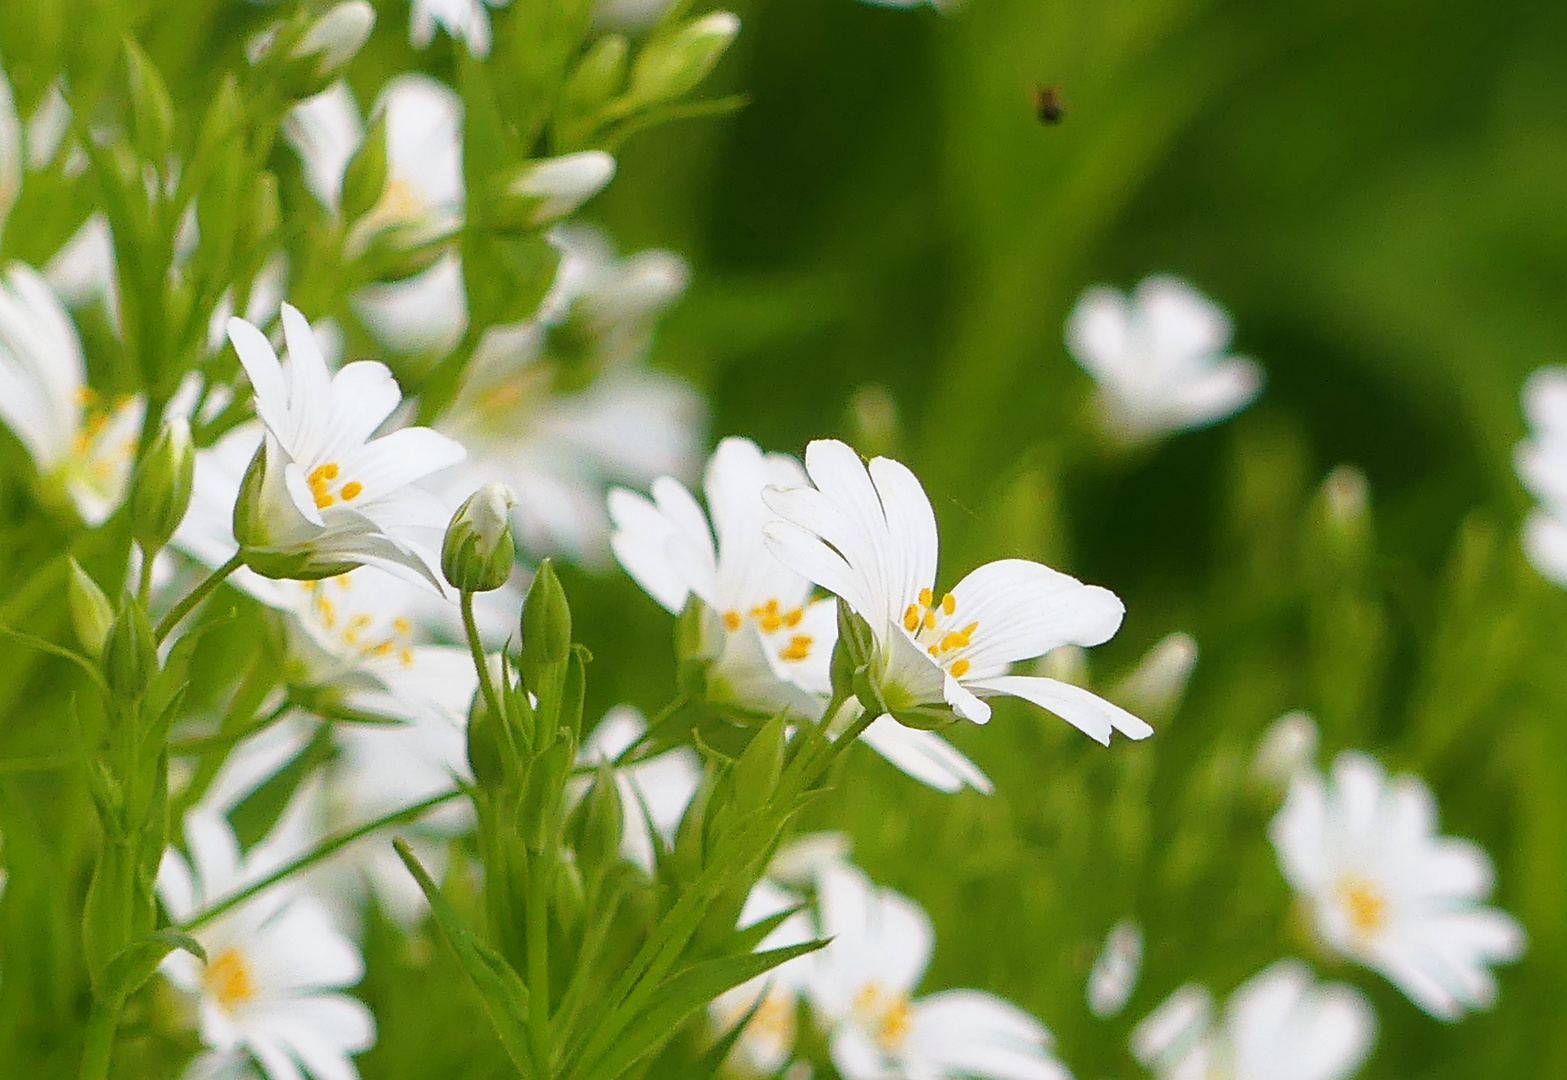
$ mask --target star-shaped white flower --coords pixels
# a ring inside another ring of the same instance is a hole
[[[893,891],[876,888],[858,869],[842,865],[826,868],[819,882],[821,936],[832,940],[812,957],[808,990],[811,1006],[829,1032],[832,1061],[845,1080],[958,1080],[1068,1080],[1070,1074],[1051,1054],[1051,1034],[1033,1016],[994,995],[974,990],[947,990],[916,1000],[912,997],[930,959],[934,939],[929,919],[917,905]]]
[[[103,523],[124,498],[145,410],[145,400],[138,395],[113,404],[100,402],[86,382],[85,361],[75,327],[45,280],[24,263],[11,263],[0,280],[0,421],[10,428],[32,458],[47,497],[52,486],[62,487],[85,522],[93,527]]]
[[[789,567],[845,600],[867,623],[877,645],[873,676],[889,711],[945,709],[975,723],[987,723],[991,710],[982,697],[1014,695],[1051,711],[1105,745],[1115,730],[1138,740],[1152,734],[1152,728],[1135,716],[1082,688],[1050,678],[1007,674],[1011,663],[1039,657],[1062,645],[1100,645],[1118,630],[1125,607],[1114,594],[1033,562],[1011,558],[980,566],[945,594],[935,592],[938,540],[934,511],[917,478],[902,463],[878,457],[867,466],[849,446],[833,440],[818,440],[806,449],[806,470],[814,486],[769,489],[765,502],[783,519],[766,525],[769,548]]]
[[[1262,371],[1254,362],[1226,354],[1233,336],[1230,320],[1221,309],[1184,282],[1170,277],[1152,276],[1140,283],[1130,299],[1108,286],[1089,288],[1074,307],[1067,324],[1067,345],[1073,356],[1097,382],[1102,421],[1112,434],[1130,443],[1215,423],[1245,408],[1261,392]]]
[[[1508,914],[1483,904],[1493,890],[1492,864],[1484,851],[1471,842],[1437,835],[1436,804],[1428,787],[1412,775],[1389,778],[1376,760],[1359,752],[1345,752],[1335,760],[1329,782],[1313,771],[1298,775],[1270,830],[1283,874],[1307,906],[1316,932],[1325,947],[1384,975],[1426,1012],[1446,1021],[1459,1018],[1466,1009],[1490,1007],[1498,990],[1488,965],[1517,959],[1526,945],[1523,930]]]
[[[1185,984],[1137,1026],[1131,1037],[1132,1054],[1162,1080],[1205,1080],[1212,1077],[1241,1080],[1344,1080],[1358,1070],[1372,1047],[1376,1020],[1369,1004],[1359,992],[1341,984],[1316,984],[1309,968],[1298,961],[1284,959],[1257,974],[1230,995],[1221,1021],[1215,1022],[1212,995],[1198,984]]]
[[[1530,437],[1517,445],[1514,461],[1521,482],[1540,503],[1525,520],[1523,535],[1524,548],[1530,561],[1546,579],[1567,588],[1567,368],[1552,366],[1535,371],[1525,383],[1523,394],[1524,411],[1530,427]]]
[[[609,493],[609,508],[616,530],[610,541],[619,561],[639,584],[671,613],[679,613],[693,593],[709,608],[715,661],[709,675],[709,691],[717,699],[765,714],[787,709],[810,720],[821,720],[831,692],[830,661],[837,635],[835,602],[811,599],[812,582],[781,563],[767,548],[764,529],[779,518],[762,501],[766,487],[804,485],[806,476],[795,458],[763,452],[748,439],[723,439],[707,465],[704,489],[709,507],[706,513],[685,487],[669,476],[653,481],[651,500],[620,488]],[[889,719],[872,725],[862,736],[865,742],[904,772],[941,790],[956,791],[967,785],[989,792],[990,781],[966,758],[936,733],[905,728]]]
[[[328,913],[318,900],[287,885],[279,884],[193,932],[208,956],[205,964],[182,951],[171,954],[161,967],[173,983],[198,998],[201,1041],[221,1055],[250,1054],[270,1080],[304,1080],[306,1072],[322,1080],[350,1080],[359,1076],[351,1057],[375,1043],[375,1021],[364,1004],[339,991],[358,982],[365,971],[358,950],[333,927]],[[173,848],[166,852],[158,876],[159,893],[171,915],[180,921],[264,875],[270,867],[265,845],[243,858],[229,824],[219,815],[191,814],[184,825],[195,869]]]
[[[428,428],[412,427],[373,437],[401,402],[401,393],[388,368],[376,361],[358,361],[330,373],[305,317],[285,303],[281,312],[290,361],[287,374],[262,331],[238,318],[229,322],[229,335],[254,389],[256,412],[267,429],[263,445],[245,480],[235,510],[235,531],[248,567],[267,577],[310,579],[332,576],[365,563],[421,577],[440,590],[437,553],[446,512],[439,500],[413,485],[417,481],[464,458],[462,445]]]

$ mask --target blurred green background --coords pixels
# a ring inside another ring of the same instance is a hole
[[[1122,634],[1092,657],[1096,676],[1123,672],[1166,630],[1193,631],[1203,651],[1186,705],[1150,743],[1101,751],[1047,716],[1003,707],[989,728],[950,733],[999,783],[996,799],[927,793],[866,753],[814,824],[850,823],[858,861],[932,910],[939,942],[928,986],[975,985],[1008,995],[1044,1018],[1079,1077],[1138,1075],[1124,1047],[1130,1022],[1193,977],[1222,994],[1275,957],[1308,954],[1264,833],[1277,798],[1248,789],[1245,761],[1265,725],[1288,708],[1310,708],[1323,726],[1323,757],[1355,745],[1423,775],[1438,792],[1446,831],[1478,838],[1498,861],[1499,899],[1530,931],[1527,959],[1503,973],[1499,1008],[1451,1027],[1429,1019],[1374,975],[1317,963],[1372,995],[1383,1030],[1365,1077],[1567,1075],[1561,1004],[1567,985],[1567,635],[1567,597],[1537,578],[1517,553],[1516,524],[1528,502],[1511,472],[1522,379],[1563,354],[1567,248],[1567,7],[1549,3],[1277,2],[972,0],[950,17],[839,0],[776,0],[739,6],[746,28],[720,76],[752,101],[737,117],[659,131],[624,148],[620,178],[593,209],[627,247],[669,246],[693,260],[694,288],[663,329],[658,358],[711,390],[715,435],[742,433],[790,453],[827,433],[903,457],[925,480],[944,529],[943,583],[1004,554],[1042,557],[1121,594],[1130,611]],[[1150,272],[1177,272],[1231,310],[1239,348],[1268,370],[1263,400],[1236,420],[1127,457],[1089,449],[1081,428],[1088,381],[1064,352],[1063,319],[1082,288],[1101,281],[1126,289]],[[1358,465],[1369,479],[1376,536],[1363,564],[1329,567],[1313,549],[1313,489],[1338,463]],[[1106,929],[1127,915],[1148,927],[1150,953],[1141,986],[1120,1020],[1094,1021],[1083,1006],[1083,978]],[[624,583],[574,582],[597,654],[620,657],[628,632],[658,640],[667,622]],[[600,701],[647,696],[658,666],[596,664]],[[1032,114],[1033,82],[1057,85],[1069,111],[1060,127],[1041,127]],[[855,418],[854,400],[879,417],[894,402],[896,429]]]

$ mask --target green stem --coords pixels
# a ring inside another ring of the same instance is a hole
[[[209,735],[168,741],[168,749],[173,754],[203,753],[213,749],[225,749],[267,728],[296,705],[292,699],[286,698],[282,703],[266,713],[257,714],[244,724],[229,731]]]
[[[119,1020],[120,1003],[116,1001],[96,1001],[92,1007],[87,1029],[84,1049],[79,1076],[80,1080],[107,1080],[109,1073],[115,1035]]]
[[[529,1028],[539,1075],[544,1078],[551,1075],[548,936],[548,914],[553,863],[550,850],[532,854],[530,861],[530,894],[527,913],[526,951],[527,955],[529,996]]]
[[[157,553],[156,549],[150,551],[143,548],[137,597],[143,608],[147,607],[152,581],[154,560]]]
[[[487,707],[495,719],[505,727],[505,714],[501,708],[498,694],[494,686],[479,635],[473,609],[473,592],[464,590],[461,594],[461,611],[465,633]]]
[[[432,809],[464,794],[459,787],[383,816],[349,831],[333,835],[307,854],[292,861],[273,873],[195,914],[179,928],[188,933],[236,907],[280,881],[334,854],[349,844],[384,827],[417,817]]]
[[[155,640],[160,644],[185,616],[204,600],[229,576],[243,565],[243,559],[240,552],[236,552],[234,556],[204,579],[172,609],[158,625],[155,632]]]
[[[664,706],[646,725],[640,735],[610,762],[612,767],[618,769],[637,763],[637,759],[633,759],[633,755],[648,742],[652,735],[679,709],[689,703],[690,698],[682,692]]]

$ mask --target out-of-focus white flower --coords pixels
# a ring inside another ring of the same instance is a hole
[[[829,831],[793,836],[782,843],[768,866],[767,874],[769,878],[786,886],[801,888],[813,886],[828,867],[847,862],[852,848],[851,838],[845,833]]]
[[[709,1011],[716,1026],[723,1030],[740,1021],[755,1005],[755,1012],[731,1052],[730,1066],[747,1075],[774,1077],[788,1063],[794,1052],[799,998],[809,978],[811,959],[807,954],[787,961],[765,974],[727,991],[712,1002]],[[753,888],[744,905],[737,925],[743,928],[802,905],[801,899],[764,878]],[[800,910],[781,921],[756,947],[762,951],[803,944],[814,939],[810,919]]]
[[[1318,732],[1315,722],[1309,714],[1302,711],[1293,711],[1274,720],[1259,742],[1252,760],[1251,769],[1253,776],[1267,784],[1286,787],[1298,776],[1315,767],[1318,742]]]
[[[1118,1014],[1125,1006],[1138,982],[1144,950],[1144,937],[1140,926],[1130,920],[1123,920],[1111,928],[1090,972],[1086,988],[1087,999],[1090,1011],[1095,1017],[1106,1018]]]
[[[1042,1024],[1018,1007],[990,994],[972,990],[948,990],[913,1001],[912,995],[928,964],[934,940],[929,919],[917,905],[893,891],[876,888],[857,868],[840,865],[827,868],[820,881],[821,936],[832,941],[813,955],[807,990],[811,1005],[829,1031],[832,1061],[845,1080],[890,1080],[897,1077],[917,1077],[921,1080],[956,1080],[960,1077],[987,1080],[1066,1080],[1071,1075],[1051,1054],[1052,1038]]]
[[[359,1076],[351,1058],[375,1043],[375,1022],[365,1005],[338,990],[359,982],[365,970],[358,950],[334,929],[327,911],[316,899],[286,885],[275,886],[193,932],[208,956],[205,964],[183,952],[172,953],[161,968],[174,984],[198,997],[201,1040],[220,1055],[250,1054],[270,1080],[303,1080],[304,1074],[340,1080]],[[192,814],[184,826],[195,870],[173,848],[166,852],[158,874],[158,890],[171,915],[180,921],[264,875],[265,853],[242,858],[232,830],[220,815]]]
[[[87,383],[85,362],[75,327],[45,280],[23,263],[11,263],[0,281],[0,418],[29,453],[46,490],[60,484],[89,526],[103,523],[124,498],[145,410],[145,400],[137,395],[110,405],[99,402]]]
[[[609,523],[603,495],[611,483],[644,486],[663,474],[688,479],[700,463],[704,401],[693,388],[642,363],[656,316],[684,290],[685,264],[667,252],[646,252],[622,260],[597,230],[561,227],[549,234],[563,255],[557,277],[534,320],[488,330],[482,338],[451,408],[436,424],[471,451],[458,487],[471,489],[491,480],[505,483],[519,498],[515,522],[521,543],[528,549],[600,565],[609,555]]]
[[[507,186],[507,194],[529,202],[531,208],[530,223],[536,226],[557,220],[573,212],[582,204],[603,190],[614,176],[616,165],[614,158],[603,151],[586,151],[528,163]]]
[[[1190,983],[1176,991],[1135,1029],[1131,1038],[1132,1054],[1162,1080],[1202,1080],[1219,1076],[1231,1080],[1343,1080],[1358,1070],[1372,1047],[1376,1021],[1370,1005],[1358,991],[1341,984],[1315,984],[1310,969],[1298,961],[1284,959],[1257,974],[1230,995],[1221,1022],[1215,1023],[1213,1000],[1206,988]]]
[[[1323,945],[1384,975],[1422,1009],[1440,1019],[1455,1020],[1470,1008],[1489,1008],[1498,992],[1488,965],[1517,959],[1525,947],[1525,932],[1508,914],[1483,904],[1493,890],[1492,866],[1486,853],[1472,842],[1437,835],[1436,803],[1428,787],[1415,776],[1388,777],[1377,760],[1359,752],[1345,752],[1334,761],[1331,782],[1312,771],[1296,778],[1270,832],[1284,875],[1305,903]]]
[[[58,296],[72,308],[81,308],[97,302],[102,304],[108,321],[117,333],[120,329],[120,310],[112,234],[106,216],[94,212],[51,259],[44,269],[44,275]]]
[[[478,59],[487,58],[491,47],[491,33],[487,7],[504,7],[510,0],[411,0],[412,6],[410,17],[410,42],[414,47],[422,50],[430,45],[438,25],[455,39],[464,42],[471,55]]]
[[[0,64],[0,233],[2,235],[6,219],[20,193],[25,162],[27,157],[23,136],[23,126],[17,113],[8,77]]]
[[[1156,717],[1169,715],[1175,711],[1183,698],[1198,657],[1198,648],[1195,639],[1189,634],[1177,632],[1166,635],[1147,652],[1134,670],[1123,679],[1116,689],[1116,696],[1140,711]]]
[[[365,0],[343,0],[314,20],[292,50],[294,58],[317,57],[316,76],[324,79],[342,69],[358,52],[368,38],[375,24],[375,9]]]
[[[650,872],[654,865],[654,839],[648,830],[648,815],[662,843],[672,842],[680,820],[700,784],[703,770],[695,752],[684,746],[615,771],[615,778],[622,805],[624,828],[621,845],[621,855]],[[592,765],[613,761],[636,742],[646,729],[646,721],[635,707],[621,705],[609,710],[579,750],[579,762]],[[649,815],[641,811],[645,804]]]
[[[1104,642],[1118,630],[1125,607],[1114,594],[1033,562],[1009,558],[978,567],[939,599],[934,589],[939,541],[933,509],[919,481],[903,464],[878,457],[867,466],[849,446],[831,439],[811,442],[804,461],[813,486],[768,489],[765,502],[784,520],[766,524],[768,546],[787,566],[844,599],[867,622],[876,644],[874,679],[890,711],[945,709],[975,723],[987,723],[991,710],[982,697],[1010,694],[1046,708],[1106,745],[1114,729],[1139,740],[1153,733],[1148,725],[1121,708],[1077,686],[1042,677],[1007,674],[1011,663],[1036,658],[1063,644],[1092,645]]]
[[[1076,360],[1096,380],[1103,422],[1111,434],[1130,443],[1212,424],[1238,412],[1256,398],[1262,386],[1262,370],[1252,361],[1227,355],[1233,331],[1227,314],[1189,285],[1172,277],[1152,276],[1140,283],[1130,298],[1109,287],[1097,286],[1084,293],[1071,313],[1067,327],[1067,346]]]
[[[707,465],[704,488],[709,511],[705,512],[684,486],[667,476],[652,482],[653,501],[620,488],[609,493],[609,509],[617,530],[610,541],[621,564],[665,609],[678,614],[693,593],[708,607],[715,660],[709,674],[710,695],[766,715],[785,709],[810,720],[820,720],[831,692],[830,661],[837,635],[835,602],[810,599],[811,582],[779,561],[767,548],[763,530],[778,518],[761,499],[765,487],[803,485],[807,479],[797,460],[781,454],[764,455],[749,439],[723,439]],[[934,732],[905,729],[891,721],[865,734],[865,741],[905,773],[942,790],[957,791],[967,784],[988,792],[991,783],[970,761]]]
[[[1552,366],[1535,371],[1523,388],[1523,408],[1530,427],[1530,437],[1517,445],[1514,461],[1521,482],[1540,503],[1525,520],[1522,539],[1527,556],[1539,573],[1556,584],[1567,588],[1567,368]]]
[[[408,73],[389,80],[375,108],[385,113],[387,180],[379,201],[357,221],[350,223],[346,243],[350,253],[363,251],[375,236],[395,230],[396,243],[411,247],[433,241],[461,227],[465,196],[462,173],[462,100],[447,86],[426,76]],[[450,253],[411,279],[363,288],[351,299],[355,312],[384,346],[402,352],[447,350],[457,341],[467,323],[466,298],[458,258]],[[347,84],[340,82],[292,109],[284,123],[285,135],[302,158],[307,185],[326,208],[339,212],[346,168],[365,138],[363,119]]]
[[[43,171],[54,161],[69,132],[71,117],[71,111],[63,93],[61,79],[56,79],[48,88],[26,124],[24,136],[26,151],[25,163],[28,171]],[[73,175],[67,163],[67,175]]]
[[[284,304],[282,316],[290,363],[287,378],[269,341],[257,328],[239,319],[230,320],[229,334],[254,390],[256,410],[267,434],[235,506],[235,534],[249,567],[265,576],[313,579],[339,574],[364,562],[423,577],[440,590],[438,550],[447,515],[441,503],[412,483],[463,459],[462,446],[429,428],[411,427],[372,437],[401,401],[401,392],[387,367],[375,361],[358,361],[330,374],[308,323],[294,307]]]

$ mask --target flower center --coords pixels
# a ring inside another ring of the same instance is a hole
[[[903,617],[903,626],[937,663],[946,669],[955,678],[960,678],[970,670],[971,662],[968,658],[954,655],[970,645],[972,636],[978,627],[978,622],[970,622],[958,628],[955,617],[956,601],[951,593],[944,594],[938,604],[931,589],[921,589],[917,601],[908,605]]]
[[[412,667],[415,662],[412,641],[413,623],[407,616],[395,615],[388,624],[390,632],[377,627],[377,618],[369,613],[340,611],[339,602],[330,595],[329,581],[311,582],[306,586],[311,594],[310,611],[318,625],[327,632],[326,636],[341,645],[345,653],[362,657],[378,657],[396,654],[403,667]],[[352,582],[345,573],[329,580],[345,592],[352,588]]]
[[[130,399],[123,399],[106,405],[95,391],[88,387],[81,387],[76,395],[84,410],[81,426],[72,438],[72,474],[104,495],[116,494],[134,462],[138,442],[134,436],[117,435],[110,425],[116,414]]]
[[[722,617],[725,628],[730,632],[736,632],[743,626],[747,618],[753,620],[764,635],[772,635],[782,630],[796,628],[803,618],[804,612],[803,608],[784,609],[778,599],[770,598],[763,604],[752,607],[746,614],[737,609],[731,609],[724,612]],[[814,640],[812,636],[803,634],[792,634],[778,651],[777,656],[785,662],[800,662],[809,658]]]
[[[256,992],[251,966],[245,956],[236,947],[223,950],[213,957],[206,968],[204,979],[206,986],[224,1009],[231,1011],[237,1006],[253,998]]]
[[[372,210],[366,214],[366,219],[375,229],[399,224],[422,216],[429,211],[429,202],[415,186],[404,178],[393,177],[387,182],[380,199]]]
[[[1351,928],[1359,937],[1370,937],[1384,929],[1387,923],[1389,903],[1382,891],[1372,882],[1354,875],[1347,875],[1338,882],[1336,893],[1347,914]]]
[[[864,985],[854,997],[853,1010],[858,1021],[872,1036],[880,1048],[887,1053],[896,1053],[906,1040],[911,1026],[911,1008],[906,995],[889,991],[877,982],[873,981]]]
[[[307,482],[318,509],[324,509],[333,505],[341,498],[345,502],[353,500],[363,492],[363,486],[359,481],[350,480],[340,485],[334,493],[333,485],[338,479],[341,471],[338,462],[329,462],[318,466],[307,475]]]

